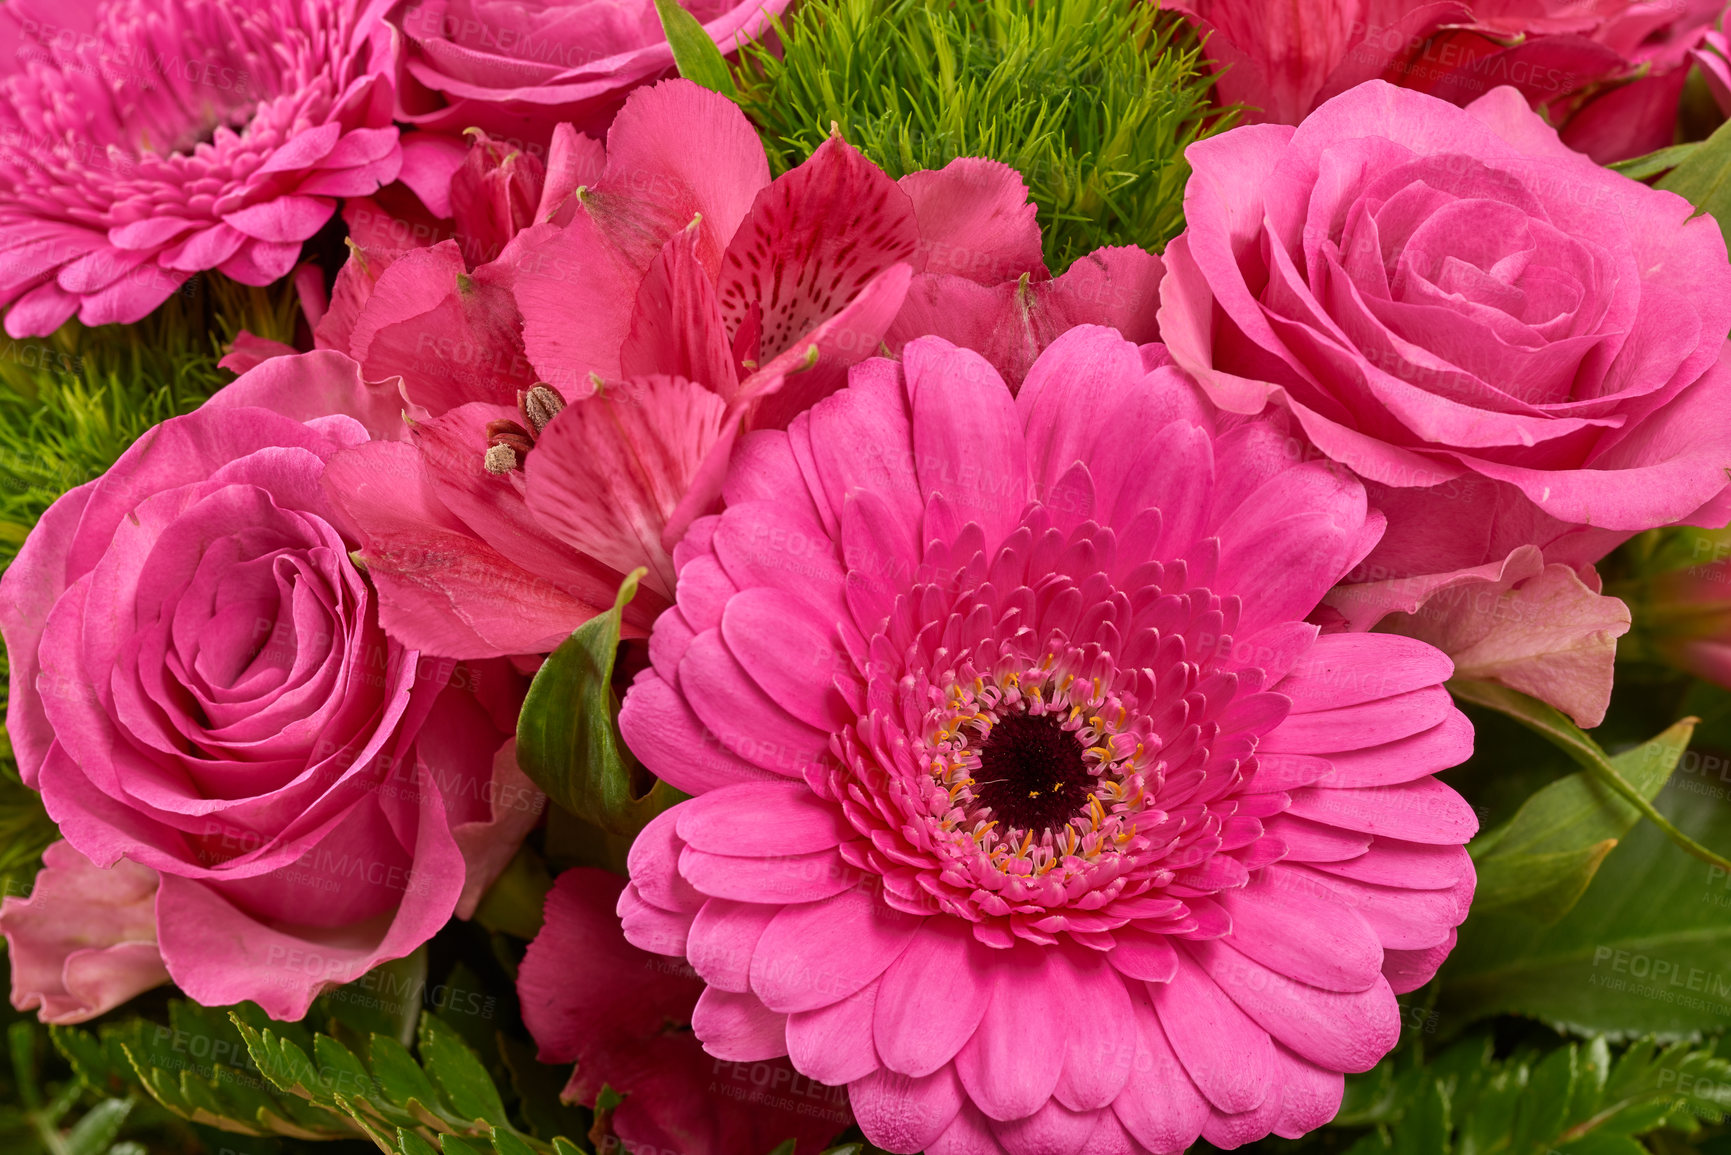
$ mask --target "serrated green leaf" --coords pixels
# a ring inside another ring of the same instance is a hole
[[[397,1132],[397,1149],[401,1155],[440,1155],[439,1151],[418,1134],[404,1128],[399,1128]]]
[[[696,18],[675,0],[655,0],[656,9],[680,76],[732,99],[737,98],[737,89],[725,60],[714,41]]]
[[[443,1155],[495,1155],[494,1148],[490,1142],[459,1137],[450,1133],[440,1136],[440,1149]]]
[[[1470,846],[1478,874],[1474,911],[1514,910],[1548,923],[1558,920],[1579,900],[1606,856],[1641,817],[1639,811],[1592,773],[1584,770],[1553,782],[1532,795],[1508,823],[1483,835]],[[1610,758],[1611,765],[1644,797],[1651,800],[1666,783],[1688,745],[1693,729],[1693,720],[1683,720],[1645,744]]]
[[[1731,220],[1731,121],[1718,129],[1687,156],[1680,160],[1666,176],[1657,182],[1656,187],[1682,195],[1701,213],[1711,213],[1724,231]]]
[[[505,1128],[495,1127],[491,1133],[492,1142],[497,1155],[536,1155],[535,1150],[514,1132]]]
[[[1609,1044],[1604,1036],[1597,1036],[1582,1046],[1577,1055],[1573,1092],[1564,1124],[1570,1128],[1591,1121],[1603,1101],[1611,1067]]]
[[[516,753],[522,770],[557,804],[615,834],[632,835],[684,795],[665,783],[653,780],[623,745],[616,722],[618,707],[611,683],[624,607],[633,599],[644,570],[639,568],[624,579],[612,609],[583,624],[542,663],[531,684],[519,716]]]
[[[398,1105],[414,1114],[414,1103],[434,1109],[442,1102],[439,1092],[424,1070],[403,1045],[388,1036],[373,1035],[369,1043],[368,1066],[383,1101]]]
[[[552,1141],[554,1155],[584,1155],[583,1150],[566,1138],[556,1136]]]
[[[419,1050],[427,1072],[444,1093],[444,1101],[458,1117],[468,1121],[484,1121],[495,1126],[507,1124],[505,1108],[491,1077],[477,1055],[453,1028],[430,1011],[421,1018]]]
[[[1461,1130],[1456,1142],[1455,1155],[1487,1155],[1504,1145],[1513,1127],[1516,1113],[1525,1088],[1521,1073],[1502,1070],[1483,1080],[1469,1108],[1464,1106],[1458,1117]]]

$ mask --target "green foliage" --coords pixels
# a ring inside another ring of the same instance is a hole
[[[22,1155],[44,1152],[48,1155],[145,1155],[145,1148],[136,1142],[118,1140],[119,1132],[138,1103],[134,1097],[108,1097],[96,1102],[68,1129],[61,1126],[84,1095],[79,1083],[69,1082],[46,1098],[38,1081],[37,1031],[33,1024],[22,1021],[11,1024],[7,1036],[17,1102],[8,1101],[0,1110],[0,1135],[7,1151]]]
[[[574,1142],[518,1130],[487,1064],[448,1019],[419,1011],[425,976],[424,959],[386,967],[389,982],[364,981],[324,997],[301,1023],[276,1023],[253,1004],[207,1009],[181,999],[170,1000],[166,1025],[135,1016],[91,1030],[74,1027],[53,1028],[54,1042],[86,1087],[111,1099],[146,1097],[177,1117],[230,1134],[321,1141],[364,1138],[382,1151],[399,1152],[402,1133],[436,1144],[441,1137],[478,1139],[492,1145],[474,1148],[527,1155],[580,1151]],[[537,1119],[557,1118],[582,1135],[586,1113],[541,1103],[536,1108]],[[413,1052],[399,1036],[406,1027]]]
[[[1697,214],[1710,213],[1731,238],[1731,121],[1727,121],[1706,140],[1696,145],[1670,150],[1674,166],[1655,186],[1681,195],[1697,208]]]
[[[500,1155],[543,1155],[579,1150],[570,1140],[545,1142],[514,1129],[499,1092],[482,1061],[452,1028],[431,1012],[421,1016],[418,1034],[418,1058],[394,1038],[373,1033],[358,1053],[329,1035],[313,1035],[297,1024],[250,1024],[237,1011],[231,1016],[259,1070],[276,1089],[306,1101],[372,1139],[382,1152],[421,1151],[442,1138],[487,1140]],[[464,1150],[466,1146],[446,1142],[442,1150]]]
[[[72,321],[47,338],[0,339],[0,566],[9,561],[38,517],[60,494],[101,474],[144,431],[165,418],[191,410],[233,376],[216,364],[237,332],[244,328],[260,337],[287,341],[295,335],[296,299],[287,285],[264,289],[247,287],[210,274],[188,283],[191,287],[136,324],[85,328]]]
[[[657,814],[685,796],[648,775],[625,747],[617,729],[618,704],[612,683],[624,606],[632,600],[644,570],[638,569],[624,579],[612,609],[583,624],[542,665],[532,683],[519,716],[517,756],[523,770],[557,805],[609,832],[632,836]]]
[[[701,23],[675,0],[654,0],[658,16],[681,76],[733,99],[737,92],[727,65],[713,39],[705,32]]]
[[[1719,869],[1731,872],[1731,860],[1686,835],[1654,807],[1647,794],[1626,779],[1621,768],[1592,737],[1585,733],[1553,706],[1500,684],[1455,678],[1448,684],[1453,694],[1461,700],[1498,710],[1546,738],[1583,768],[1595,783],[1616,796],[1663,831],[1680,848]],[[1643,774],[1654,766],[1647,762],[1642,768]]]
[[[1585,891],[1605,857],[1641,816],[1636,809],[1597,777],[1584,770],[1558,780],[1532,794],[1508,823],[1480,835],[1469,847],[1479,874],[1474,906],[1477,911],[1518,909],[1551,923],[1565,915]],[[1646,799],[1652,799],[1669,779],[1693,734],[1693,722],[1685,719],[1646,744],[1608,759],[1613,767]]]
[[[1475,912],[1461,929],[1458,944],[1440,976],[1440,1010],[1449,1020],[1464,1021],[1510,1012],[1537,1018],[1563,1031],[1681,1037],[1731,1028],[1731,880],[1723,869],[1688,858],[1650,823],[1642,822],[1607,857],[1581,899],[1560,921],[1548,926],[1511,912]],[[1683,789],[1675,782],[1658,796],[1657,804],[1682,830],[1716,845],[1731,844],[1731,808]]]
[[[759,127],[777,172],[803,161],[836,127],[847,140],[896,177],[967,155],[988,156],[1017,167],[1027,180],[1044,230],[1047,260],[1056,272],[1100,245],[1135,244],[1157,251],[1182,228],[1182,192],[1189,170],[1182,154],[1188,143],[1230,124],[1230,115],[1208,117],[1210,79],[1202,73],[1194,37],[1177,17],[1133,0],[810,0],[779,23],[780,56],[760,45],[747,48],[736,72],[743,107]]]
[[[1499,1059],[1489,1035],[1473,1035],[1426,1062],[1416,1047],[1389,1058],[1367,1075],[1351,1079],[1336,1127],[1371,1127],[1349,1150],[1352,1155],[1639,1155],[1647,1150],[1634,1138],[1665,1128],[1685,1136],[1720,1122],[1731,1105],[1731,1065],[1700,1044],[1678,1043],[1664,1048],[1649,1038],[1637,1041],[1614,1058],[1604,1035],[1543,1051],[1526,1045]]]

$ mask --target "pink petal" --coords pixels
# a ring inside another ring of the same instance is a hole
[[[670,80],[634,91],[613,121],[607,137],[607,168],[596,185],[607,206],[599,210],[603,218],[614,213],[640,236],[656,239],[638,263],[643,268],[663,240],[701,214],[704,241],[699,247],[706,263],[713,261],[741,227],[756,195],[769,183],[767,159],[755,132],[734,102],[687,80]]]
[[[710,985],[723,990],[741,993],[748,991],[751,959],[758,940],[781,908],[774,906],[733,902],[721,899],[709,899],[697,913],[689,930],[685,953],[693,968]]]
[[[335,210],[335,201],[323,197],[283,196],[225,214],[224,222],[249,237],[268,242],[300,242],[312,237],[324,224]]]
[[[1291,715],[1263,739],[1262,747],[1274,752],[1321,754],[1354,751],[1396,741],[1432,728],[1456,712],[1448,691],[1437,685],[1362,704]]]
[[[1396,995],[1408,993],[1431,981],[1456,944],[1456,932],[1451,930],[1446,939],[1434,946],[1415,950],[1385,950],[1384,973]]]
[[[834,850],[769,859],[717,855],[687,847],[680,854],[679,866],[682,876],[705,895],[747,902],[782,903],[814,902],[840,893],[859,884],[859,875]]]
[[[958,510],[964,522],[979,522],[990,548],[1003,540],[1014,526],[1029,493],[1020,482],[1026,470],[1022,423],[1007,387],[984,359],[933,337],[911,343],[903,352],[904,372],[912,408],[912,435],[917,475],[923,495],[943,494]]]
[[[692,1028],[708,1052],[720,1059],[735,1062],[754,1062],[787,1054],[784,1040],[785,1016],[771,1012],[752,995],[732,993],[709,987],[700,995],[692,1016]]]
[[[80,1023],[107,1011],[169,979],[157,947],[154,902],[158,879],[155,871],[123,860],[109,869],[98,868],[65,841],[56,841],[43,852],[44,865],[28,898],[9,896],[0,905],[0,930],[8,943],[13,1007],[21,1012],[37,1008],[41,1022]]]
[[[787,907],[777,915],[757,945],[752,962],[752,989],[766,1005],[781,1012],[811,1011],[844,999],[878,978],[899,957],[925,921],[887,906],[868,889],[847,891],[827,900]]]
[[[1043,949],[1023,944],[1006,951],[993,952],[982,979],[991,986],[991,1001],[972,1036],[956,1056],[955,1067],[971,1101],[989,1118],[1009,1121],[1032,1113],[1046,1103],[1058,1084],[1064,1058],[1063,1017],[1051,977],[1053,967],[1065,965]]]
[[[1006,164],[974,157],[954,159],[942,169],[914,171],[897,182],[913,203],[920,238],[916,271],[964,276],[983,285],[994,285],[1029,273],[1037,280],[1045,277],[1040,230],[1021,174]]]
[[[621,572],[648,565],[647,586],[671,598],[676,583],[671,559],[662,544],[662,531],[721,432],[722,402],[703,387],[679,378],[652,377],[633,380],[570,403],[542,432],[526,465],[528,509],[569,546]]]
[[[1153,1152],[1182,1151],[1195,1142],[1211,1109],[1174,1052],[1162,1028],[1159,1016],[1145,994],[1134,998],[1137,1050],[1127,1085],[1114,1102],[1113,1112],[1140,1145]]]
[[[849,1099],[862,1130],[874,1144],[891,1150],[919,1151],[929,1149],[941,1133],[954,1121],[966,1098],[953,1066],[947,1065],[924,1077],[910,1077],[884,1068],[849,1083]]]
[[[750,763],[722,745],[718,737],[704,728],[682,697],[652,671],[646,671],[628,692],[620,712],[619,726],[629,748],[655,775],[687,793],[698,794],[738,781],[774,781],[779,775]]]
[[[735,784],[712,790],[677,807],[677,827],[680,838],[700,850],[718,854],[771,857],[788,854],[803,854],[828,850],[856,836],[836,804],[819,798],[805,784],[782,781]]]
[[[916,1077],[928,1075],[949,1063],[975,1033],[992,996],[992,985],[984,980],[945,984],[931,982],[932,975],[970,975],[987,961],[986,949],[975,944],[971,935],[943,919],[930,920],[880,980],[873,1032],[878,1054],[889,1070]]]
[[[1478,829],[1477,815],[1471,806],[1451,788],[1436,779],[1427,777],[1411,782],[1352,790],[1311,787],[1292,792],[1289,814],[1342,828],[1414,842],[1459,846],[1467,842]]]
[[[851,719],[833,683],[834,677],[850,667],[836,635],[835,623],[826,623],[795,597],[775,588],[746,589],[729,601],[722,620],[722,636],[732,653],[761,689],[796,718],[824,731],[841,731]]]
[[[1262,1104],[1270,1090],[1274,1063],[1273,1048],[1267,1032],[1251,1020],[1237,1004],[1214,983],[1196,962],[1183,955],[1172,981],[1148,986],[1165,1037],[1198,1089],[1219,1110],[1231,1113],[1250,1111]]]
[[[1228,997],[1279,1042],[1331,1071],[1368,1071],[1397,1043],[1400,1032],[1400,1012],[1387,982],[1378,975],[1368,990],[1346,993],[1325,991],[1289,978],[1258,963],[1233,949],[1226,939],[1193,944],[1195,957]]]
[[[1124,977],[1094,950],[1054,951],[1054,960],[1069,968],[1070,997],[1056,995],[1068,1009],[1067,1018],[1064,1065],[1053,1094],[1056,1101],[1076,1112],[1092,1111],[1110,1105],[1124,1088],[1130,1075],[1137,1044],[1133,1005]]]
[[[844,999],[825,1007],[789,1015],[787,1037],[790,1059],[801,1072],[829,1085],[842,1085],[865,1077],[880,1068],[872,1037],[872,1026],[878,987],[875,981]]]
[[[1232,920],[1231,946],[1280,975],[1321,989],[1346,992],[1367,990],[1376,983],[1382,963],[1383,949],[1373,929],[1352,907],[1332,894],[1315,887],[1281,888],[1278,874],[1259,872],[1242,890],[1223,892],[1217,898]]]
[[[1276,1057],[1282,1069],[1284,1080],[1280,1114],[1273,1128],[1275,1134],[1291,1139],[1297,1139],[1333,1120],[1339,1112],[1344,1091],[1344,1076],[1339,1072],[1315,1065],[1291,1053],[1286,1047],[1276,1045]]]
[[[1305,655],[1273,689],[1291,698],[1293,714],[1309,713],[1390,697],[1443,683],[1454,673],[1454,665],[1440,649],[1415,639],[1402,639],[1385,634],[1345,633],[1319,636]]]

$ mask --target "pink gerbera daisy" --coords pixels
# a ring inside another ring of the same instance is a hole
[[[930,337],[854,369],[848,386],[780,430],[745,438],[727,483],[723,513],[697,521],[676,551],[678,605],[659,619],[620,723],[649,769],[695,797],[659,816],[635,841],[620,910],[628,938],[645,949],[682,954],[706,981],[692,1027],[713,1056],[742,1062],[786,1054],[804,1076],[847,1087],[866,1137],[894,1152],[1066,1155],[1178,1151],[1201,1135],[1220,1147],[1311,1130],[1336,1113],[1346,1071],[1368,1070],[1399,1037],[1397,994],[1427,981],[1450,949],[1475,883],[1463,844],[1477,824],[1467,803],[1431,775],[1469,755],[1472,730],[1443,687],[1451,662],[1426,643],[1387,634],[1319,634],[1304,618],[1383,530],[1358,481],[1326,463],[1299,462],[1274,424],[1213,416],[1158,345],[1137,347],[1106,328],[1070,331],[1037,359],[1015,398],[983,357]]]
[[[396,178],[402,162],[397,131],[391,122],[394,39],[378,0],[10,0],[0,11],[0,50],[11,49],[12,70],[0,80],[0,306],[10,306],[4,328],[14,337],[49,333],[75,313],[87,324],[137,321],[196,272],[214,268],[244,284],[267,285],[291,270],[305,241],[329,219],[338,197],[368,194]]]

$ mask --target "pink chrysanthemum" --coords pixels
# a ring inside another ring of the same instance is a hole
[[[1442,687],[1451,663],[1426,643],[1379,633],[1320,635],[1302,619],[1381,535],[1359,482],[1325,463],[1296,463],[1274,425],[1213,417],[1158,345],[1138,348],[1105,328],[1070,331],[1036,361],[1015,399],[982,357],[931,337],[853,371],[849,385],[780,431],[747,437],[728,480],[723,513],[697,521],[677,551],[677,607],[660,618],[620,723],[647,767],[695,797],[660,816],[635,841],[620,915],[634,944],[685,957],[707,983],[692,1025],[712,1055],[742,1061],[786,1054],[803,1075],[847,1086],[866,1137],[895,1152],[1065,1155],[1177,1151],[1201,1135],[1220,1146],[1308,1131],[1333,1117],[1346,1071],[1367,1070],[1399,1037],[1397,993],[1426,982],[1451,947],[1475,881],[1463,844],[1477,824],[1465,801],[1430,775],[1469,754],[1472,730]]]
[[[0,12],[0,52],[10,49],[14,64],[0,87],[0,306],[10,306],[4,328],[14,336],[48,334],[75,313],[87,324],[136,321],[155,308],[193,273],[214,268],[244,284],[267,285],[292,269],[304,242],[330,218],[337,197],[369,194],[397,177],[402,155],[391,119],[394,39],[377,0],[10,0]]]

